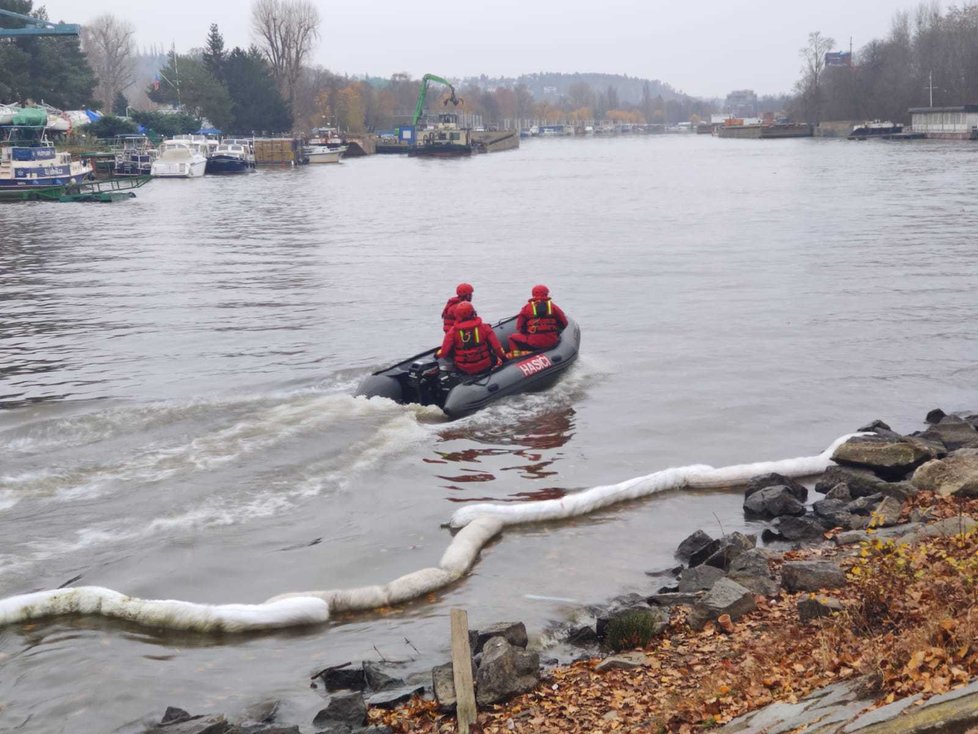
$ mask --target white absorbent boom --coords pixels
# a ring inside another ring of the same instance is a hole
[[[9,625],[57,615],[99,615],[159,628],[206,633],[254,631],[324,623],[332,613],[364,611],[403,603],[443,588],[463,577],[474,565],[482,548],[506,526],[578,517],[614,504],[666,491],[688,488],[713,488],[742,485],[755,476],[775,472],[791,478],[819,474],[832,464],[831,458],[836,448],[857,433],[838,438],[827,450],[815,456],[714,468],[703,464],[671,468],[612,485],[600,486],[552,500],[506,504],[474,504],[456,511],[449,522],[452,528],[459,529],[436,567],[413,571],[386,584],[346,589],[285,593],[259,604],[233,604],[213,605],[174,600],[148,600],[131,597],[106,588],[91,586],[42,591],[0,599],[0,625]]]

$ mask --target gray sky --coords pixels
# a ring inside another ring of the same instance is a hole
[[[799,50],[806,44],[808,32],[817,30],[835,39],[838,49],[848,49],[850,36],[855,49],[888,33],[895,11],[915,9],[916,0],[821,0],[812,3],[793,0],[571,0],[497,0],[421,3],[398,0],[355,0],[344,2],[313,0],[323,19],[320,38],[312,60],[339,74],[388,76],[402,70],[417,78],[427,72],[453,78],[474,75],[511,76],[541,71],[618,73],[661,80],[694,96],[721,97],[733,89],[750,88],[761,94],[788,91],[800,74]],[[134,24],[138,44],[176,45],[179,52],[203,45],[210,23],[217,22],[228,47],[250,44],[250,3],[245,0],[85,0],[35,0],[35,6],[46,5],[52,18],[81,24],[107,11]]]

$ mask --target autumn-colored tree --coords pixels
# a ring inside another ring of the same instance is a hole
[[[358,84],[351,84],[337,91],[335,104],[337,125],[340,129],[350,132],[362,132],[365,128],[365,112],[363,98]]]
[[[606,112],[606,119],[615,123],[630,124],[640,124],[645,121],[642,113],[636,110],[611,109]]]
[[[575,109],[569,112],[567,116],[568,122],[575,123],[587,123],[593,121],[593,113],[591,108],[586,106]]]

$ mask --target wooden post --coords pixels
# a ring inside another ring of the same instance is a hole
[[[471,726],[476,723],[477,714],[472,673],[471,653],[468,634],[467,613],[461,609],[451,609],[451,639],[453,674],[456,698],[456,709],[459,734],[469,734]]]

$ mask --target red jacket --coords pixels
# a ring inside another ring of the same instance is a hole
[[[453,357],[455,368],[467,374],[475,374],[488,370],[494,364],[493,353],[502,362],[505,358],[505,353],[499,340],[490,325],[483,323],[480,317],[476,316],[471,319],[454,323],[452,327],[446,334],[441,347],[435,355],[439,358]]]
[[[517,320],[517,332],[523,336],[518,340],[535,348],[548,348],[559,343],[560,333],[568,324],[567,317],[561,309],[548,298],[542,299],[535,299],[531,298],[519,313]]]
[[[441,316],[443,320],[443,330],[446,334],[451,329],[455,322],[454,309],[455,306],[463,300],[458,296],[452,296],[447,302],[442,312]]]

